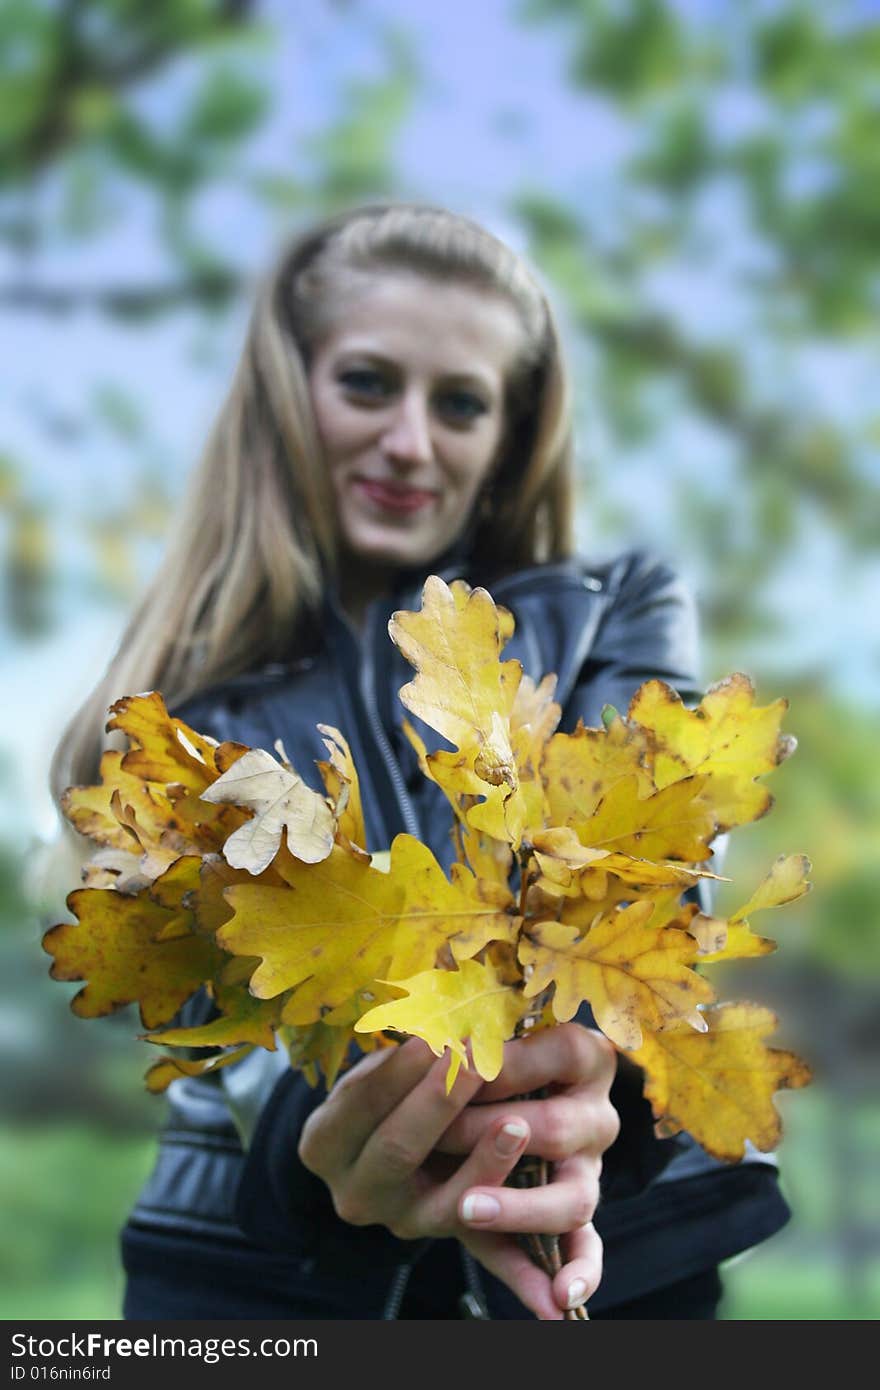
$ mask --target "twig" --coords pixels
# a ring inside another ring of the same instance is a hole
[[[518,1236],[519,1243],[537,1266],[545,1271],[551,1279],[559,1272],[563,1264],[558,1235],[523,1233]],[[507,1179],[508,1185],[523,1188],[546,1185],[549,1180],[549,1165],[547,1160],[537,1155],[524,1155],[518,1162]],[[524,926],[526,919],[526,907],[530,876],[531,847],[522,846],[519,855],[520,881],[519,914]],[[534,999],[530,1008],[523,1018],[520,1031],[524,1033],[542,1014],[546,1001],[546,991]],[[590,1320],[585,1306],[565,1311],[564,1320]],[[517,1098],[527,1100],[547,1098],[547,1088],[541,1088]]]

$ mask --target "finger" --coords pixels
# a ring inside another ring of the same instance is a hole
[[[482,1136],[473,1151],[448,1180],[427,1195],[424,1206],[425,1214],[436,1223],[454,1230],[459,1220],[467,1222],[479,1217],[480,1202],[494,1203],[494,1197],[483,1192],[470,1192],[472,1188],[493,1189],[502,1186],[525,1150],[529,1135],[528,1126],[519,1115],[507,1111]]]
[[[535,1264],[514,1238],[508,1235],[471,1232],[462,1242],[479,1263],[506,1285],[525,1307],[541,1320],[561,1320],[563,1316],[553,1290],[549,1276]]]
[[[468,1201],[465,1197],[467,1190],[477,1185],[493,1191],[504,1183],[524,1150],[528,1137],[528,1126],[518,1117],[507,1112],[481,1139],[473,1153],[442,1182],[431,1182],[422,1174],[422,1191],[414,1197],[398,1183],[394,1191],[404,1191],[398,1213],[394,1220],[394,1233],[405,1238],[415,1238],[427,1235],[462,1235],[462,1209],[466,1218],[478,1214],[479,1202],[494,1200],[480,1192]]]
[[[525,1188],[479,1186],[464,1193],[459,1209],[463,1223],[471,1229],[526,1233],[563,1234],[584,1226],[592,1219],[598,1201],[601,1164],[600,1159],[582,1155],[576,1155],[557,1166],[553,1178],[547,1184]]]
[[[584,1305],[593,1295],[601,1283],[603,1251],[602,1241],[591,1222],[566,1236],[563,1240],[565,1263],[553,1278],[552,1287],[553,1297],[560,1309],[569,1310]]]
[[[540,1030],[524,1038],[505,1043],[502,1071],[495,1080],[484,1085],[477,1098],[480,1104],[507,1099],[553,1084],[564,1085],[582,1084],[606,1093],[615,1075],[617,1055],[615,1048],[602,1033],[572,1022]]]
[[[369,1135],[352,1165],[351,1193],[379,1193],[404,1183],[421,1168],[440,1136],[472,1098],[482,1081],[476,1071],[461,1069],[450,1092],[446,1090],[448,1058],[440,1057]]]
[[[597,1097],[593,1089],[586,1086],[574,1086],[541,1100],[516,1100],[516,1112],[529,1124],[530,1136],[527,1152],[558,1162],[582,1150],[600,1154],[611,1145],[619,1130],[619,1116],[606,1096]],[[483,1134],[502,1116],[510,1111],[511,1101],[500,1101],[493,1104],[479,1104],[479,1096],[462,1112],[438,1141],[438,1149],[443,1153],[460,1154],[471,1152]]]
[[[412,1038],[401,1046],[368,1056],[341,1076],[323,1104],[314,1111],[305,1125],[299,1147],[300,1156],[307,1167],[327,1180],[351,1167],[372,1133],[428,1073],[436,1061],[433,1053],[420,1039]]]

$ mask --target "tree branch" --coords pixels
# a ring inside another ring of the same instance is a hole
[[[34,174],[44,167],[76,135],[71,123],[71,113],[80,88],[95,84],[114,90],[153,71],[176,52],[190,47],[188,39],[146,37],[133,51],[114,59],[108,54],[100,55],[88,50],[79,34],[78,21],[83,11],[83,0],[63,0],[57,23],[57,59],[55,69],[45,88],[46,104],[13,153],[10,162],[13,178]],[[254,0],[219,0],[214,20],[215,32],[235,28],[247,20],[254,8]]]
[[[81,286],[73,287],[30,284],[0,284],[0,305],[15,310],[34,310],[52,316],[62,316],[85,310],[95,310],[113,317],[130,318],[148,317],[171,309],[192,305],[204,307],[222,307],[245,287],[248,279],[242,271],[229,267],[224,267],[175,281],[152,285]]]

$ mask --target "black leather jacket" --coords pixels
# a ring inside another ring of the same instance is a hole
[[[226,1249],[262,1249],[309,1262],[313,1281],[351,1271],[353,1278],[390,1279],[408,1249],[382,1227],[352,1228],[336,1218],[327,1188],[298,1161],[297,1146],[302,1124],[324,1095],[287,1066],[283,1056],[258,1050],[244,1062],[205,1079],[173,1083],[156,1166],[133,1211],[129,1229],[182,1240],[222,1240]],[[322,642],[315,655],[255,671],[200,694],[175,711],[201,732],[270,749],[279,737],[298,773],[322,791],[314,760],[326,755],[315,724],[333,724],[347,737],[359,772],[368,850],[385,849],[400,830],[426,841],[444,867],[452,858],[449,809],[439,789],[422,776],[400,725],[405,713],[396,693],[413,673],[386,633],[392,611],[419,608],[423,575],[408,574],[391,598],[370,604],[363,633],[356,633],[331,596],[326,599]],[[635,688],[650,676],[665,678],[688,701],[698,699],[694,605],[670,569],[633,552],[596,567],[577,559],[537,566],[486,584],[496,599],[513,611],[517,626],[504,658],[517,657],[533,679],[556,671],[563,731],[571,731],[579,718],[595,726],[606,702],[624,711]],[[612,1094],[623,1120],[620,1137],[606,1156],[597,1225],[606,1243],[605,1278],[592,1307],[617,1302],[702,1269],[768,1235],[785,1221],[788,1211],[778,1193],[772,1159],[752,1153],[753,1162],[728,1167],[711,1161],[690,1139],[656,1140],[638,1072],[622,1065]],[[454,560],[436,573],[486,582],[476,571]],[[414,720],[430,749],[438,737]]]

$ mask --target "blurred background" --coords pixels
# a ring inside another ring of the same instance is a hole
[[[254,278],[285,233],[327,211],[379,195],[431,199],[479,218],[535,261],[558,306],[577,372],[581,548],[595,555],[642,543],[672,559],[700,595],[707,682],[737,669],[754,677],[762,704],[784,693],[799,751],[774,777],[774,814],[733,836],[728,872],[749,889],[779,852],[806,851],[815,865],[813,894],[758,927],[781,940],[778,953],[725,976],[721,993],[771,1002],[782,1016],[780,1039],[810,1059],[818,1079],[808,1091],[782,1096],[784,1185],[796,1214],[786,1230],[728,1267],[727,1318],[862,1319],[880,1314],[880,683],[880,319],[880,4],[872,0],[447,0],[441,5],[388,0],[7,0],[0,10],[0,293],[3,317],[0,525],[4,718],[0,730],[0,948],[3,1132],[0,1148],[0,1201],[8,1239],[0,1254],[5,1318],[118,1317],[117,1231],[149,1164],[162,1105],[141,1090],[147,1055],[131,1013],[105,1023],[74,1020],[65,1005],[74,988],[48,982],[39,931],[62,915],[67,883],[40,885],[40,848],[57,829],[45,775],[62,724],[102,671],[136,596],[158,560],[169,517],[234,368]]]

